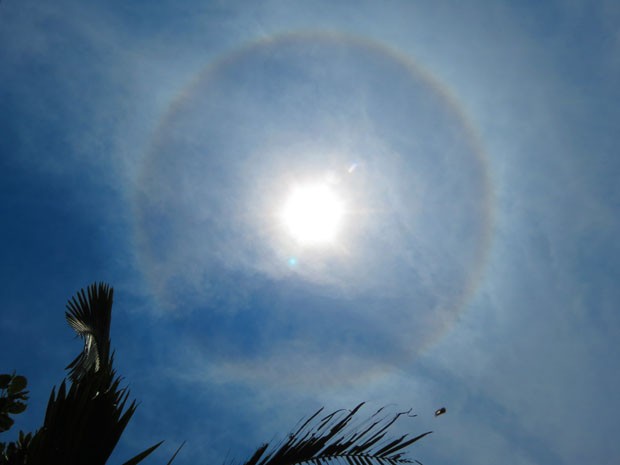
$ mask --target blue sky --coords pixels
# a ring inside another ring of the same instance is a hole
[[[419,415],[401,426],[413,433],[434,429],[411,453],[424,464],[616,463],[618,459],[619,319],[619,193],[620,9],[614,2],[282,2],[52,2],[25,1],[0,3],[0,162],[1,256],[0,371],[18,371],[30,380],[31,402],[15,427],[31,431],[41,423],[50,388],[62,380],[64,367],[81,347],[64,321],[64,304],[76,291],[94,281],[109,281],[115,288],[112,334],[119,370],[141,404],[116,453],[114,464],[162,438],[167,446],[150,460],[161,464],[183,439],[187,444],[175,463],[221,463],[232,458],[242,461],[259,443],[287,433],[299,418],[319,408],[349,408],[361,401],[413,410]],[[278,214],[292,187],[319,182],[330,186],[346,206],[337,239],[326,245],[304,245],[287,233]],[[447,406],[447,415],[432,418],[439,406]]]

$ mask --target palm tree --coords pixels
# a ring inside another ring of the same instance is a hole
[[[110,350],[110,330],[113,289],[105,283],[94,283],[69,300],[65,315],[68,323],[84,341],[83,351],[67,366],[70,381],[63,380],[58,389],[54,388],[51,393],[42,427],[33,434],[20,434],[16,442],[0,445],[0,465],[35,465],[52,464],[75,465],[105,465],[136,409],[135,401],[128,402],[129,390],[120,386],[121,379],[113,369],[114,355]],[[322,409],[303,422],[299,428],[284,440],[272,447],[268,444],[261,445],[244,465],[400,465],[413,462],[404,455],[407,448],[430,432],[410,438],[406,435],[393,439],[388,436],[389,428],[403,415],[413,416],[410,411],[388,416],[381,409],[356,427],[351,422],[362,406],[363,402],[351,410],[340,410],[321,417]],[[15,381],[15,387],[11,388],[13,406],[17,402],[20,406],[9,408],[9,401],[2,403],[7,409],[0,411],[4,424],[9,426],[13,423],[7,414],[22,412],[26,405],[18,401],[27,399],[25,388],[25,378],[0,374],[2,385]],[[136,465],[161,445],[162,440],[127,461],[122,465]],[[183,443],[169,461],[169,465],[183,446]]]
[[[127,405],[129,389],[120,387],[121,379],[114,370],[109,336],[113,295],[113,289],[104,283],[90,285],[86,292],[82,290],[68,302],[66,316],[68,323],[84,341],[84,349],[68,367],[70,382],[63,380],[58,389],[54,388],[51,393],[42,427],[33,434],[21,435],[15,445],[7,447],[7,452],[12,449],[12,454],[0,459],[0,463],[55,464],[75,465],[82,464],[102,465],[106,463],[136,409],[135,400]],[[154,445],[127,461],[124,465],[135,465],[160,446],[161,442]]]

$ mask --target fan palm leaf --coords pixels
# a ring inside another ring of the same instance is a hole
[[[101,369],[102,364],[108,364],[110,353],[110,336],[111,314],[113,299],[113,290],[108,284],[100,283],[89,286],[86,292],[82,289],[73,298],[68,301],[65,316],[68,323],[84,341],[84,349],[67,367],[70,371],[69,375],[72,381],[77,382],[91,370],[97,371]]]

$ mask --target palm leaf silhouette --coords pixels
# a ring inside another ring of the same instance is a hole
[[[365,403],[360,403],[352,411],[340,410],[320,418],[323,409],[319,410],[302,424],[297,430],[273,448],[269,449],[269,444],[263,444],[244,465],[295,465],[300,464],[327,465],[331,463],[346,465],[395,465],[414,462],[404,455],[407,448],[420,439],[432,432],[429,431],[409,439],[407,434],[395,439],[390,439],[387,435],[391,426],[403,415],[409,415],[411,411],[398,413],[390,417],[383,413],[383,408],[379,410],[362,424],[356,427],[351,425],[352,420]]]
[[[113,298],[113,289],[105,283],[95,284],[88,287],[87,294],[83,289],[68,301],[65,316],[68,323],[84,341],[84,349],[67,367],[70,371],[69,375],[72,381],[77,382],[91,370],[97,371],[101,369],[101,365],[109,363],[110,349],[110,337],[111,313]]]
[[[9,443],[7,450],[10,455],[0,454],[0,464],[22,464],[105,465],[136,409],[136,401],[128,402],[129,390],[120,387],[121,379],[113,369],[114,355],[110,351],[110,331],[113,288],[101,282],[79,291],[67,304],[66,318],[69,324],[84,341],[83,351],[68,365],[70,384],[65,380],[50,395],[43,426],[32,435],[21,436],[17,443]],[[412,437],[406,434],[396,438],[389,437],[390,429],[402,415],[410,416],[411,410],[391,415],[385,414],[383,408],[364,421],[356,425],[352,421],[365,403],[361,403],[352,410],[339,410],[322,417],[323,409],[318,410],[285,439],[271,448],[269,444],[261,445],[244,465],[400,465],[416,461],[406,457],[407,448],[431,432]],[[163,441],[148,448],[127,461],[122,465],[137,465],[161,445]],[[183,443],[169,461],[170,465],[182,447]]]
[[[71,384],[63,381],[57,390],[53,389],[49,399],[43,427],[36,432],[28,448],[28,464],[75,464],[104,465],[109,458],[137,407],[135,400],[128,404],[129,390],[120,387],[121,379],[113,368],[114,355],[110,353],[110,330],[113,289],[105,283],[89,285],[87,291],[81,290],[68,302],[66,316],[68,323],[84,341],[84,349],[69,366]],[[157,448],[160,442],[129,460],[126,464],[137,464]]]

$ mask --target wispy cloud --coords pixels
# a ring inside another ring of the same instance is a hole
[[[3,237],[9,303],[0,328],[14,340],[49,327],[54,335],[19,351],[46,362],[74,348],[50,355],[49,344],[63,330],[49,324],[78,281],[105,277],[117,282],[119,348],[129,361],[123,368],[143,403],[127,442],[149,442],[150,433],[178,421],[171,438],[199,438],[205,430],[217,446],[184,453],[219,459],[226,455],[225,442],[242,448],[241,439],[266,440],[323,402],[337,409],[364,399],[420,405],[420,425],[441,432],[420,446],[425,463],[496,463],[510,457],[514,463],[605,463],[619,454],[615,439],[617,333],[618,215],[617,148],[618,9],[614,2],[550,4],[536,6],[472,4],[465,6],[405,2],[342,4],[294,2],[207,2],[184,7],[176,4],[95,6],[60,0],[51,6],[26,1],[0,3],[2,153],[11,174],[13,202],[4,202],[12,233]],[[310,178],[328,178],[348,201],[348,221],[338,246],[321,250],[304,249],[287,236],[276,215],[291,185]],[[18,286],[15,264],[33,270],[55,272],[37,295]],[[54,238],[35,248],[32,218],[44,218],[42,229],[66,222],[67,243]],[[445,402],[449,414],[436,420],[421,413]],[[33,380],[58,382],[46,364]],[[55,314],[37,300],[42,296],[59,300]],[[17,323],[28,308],[36,315],[22,331]],[[186,421],[193,412],[205,412],[202,424]]]

